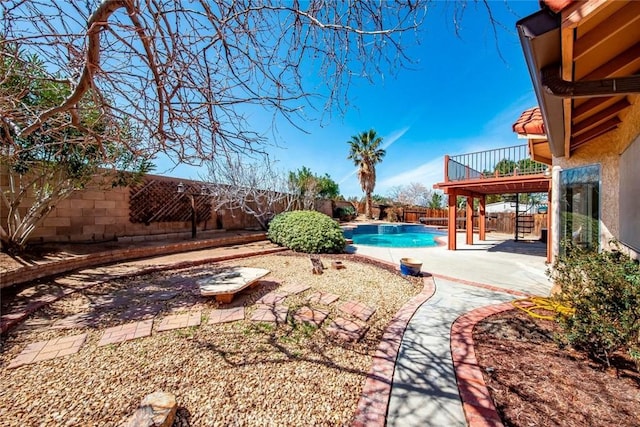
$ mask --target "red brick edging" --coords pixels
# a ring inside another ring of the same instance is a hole
[[[471,311],[459,317],[453,324],[451,328],[450,339],[451,351],[460,397],[462,402],[466,420],[469,427],[501,427],[503,424],[494,404],[485,382],[475,354],[473,338],[473,329],[477,323],[489,316],[514,309],[510,301],[501,304],[482,307]]]
[[[386,418],[396,360],[403,335],[408,323],[419,307],[435,293],[434,279],[430,276],[423,278],[424,287],[422,291],[407,302],[395,315],[385,330],[382,339],[374,356],[371,369],[366,379],[356,411],[355,417],[352,426],[357,427],[385,426]]]
[[[11,286],[66,273],[76,270],[101,265],[155,256],[167,255],[175,253],[207,249],[229,245],[261,241],[266,239],[266,233],[262,232],[249,235],[227,236],[195,241],[186,241],[150,246],[136,246],[134,242],[130,248],[109,250],[90,254],[81,255],[70,258],[40,264],[25,266],[15,270],[2,273],[0,277],[0,289]]]
[[[274,248],[250,252],[230,255],[214,256],[208,258],[192,261],[186,261],[158,266],[153,266],[113,276],[109,276],[109,280],[127,277],[143,275],[163,271],[197,266],[211,262],[220,262],[232,259],[237,259],[286,251],[286,248]],[[16,325],[24,320],[33,313],[44,306],[52,303],[75,292],[97,285],[98,283],[92,283],[92,284],[74,289],[65,289],[58,295],[46,295],[32,301],[18,311],[10,313],[4,314],[0,317],[0,334],[3,334]],[[87,263],[86,267],[91,266],[92,256],[95,255],[95,263],[99,265],[103,258],[103,253],[83,256],[83,261]],[[117,258],[113,258],[112,262],[117,262]],[[130,259],[123,256],[123,261]]]

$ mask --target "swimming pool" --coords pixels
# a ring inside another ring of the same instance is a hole
[[[440,231],[433,228],[422,225],[414,224],[368,224],[364,225],[359,225],[353,228],[345,228],[344,231],[345,238],[352,239],[354,244],[383,247],[421,247],[438,246],[437,237],[446,236],[446,233]]]

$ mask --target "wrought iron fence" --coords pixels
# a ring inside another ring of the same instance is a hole
[[[528,151],[527,144],[523,145],[508,147],[447,157],[447,177],[449,181],[456,181],[522,175],[540,174],[545,172],[547,165],[531,160]]]

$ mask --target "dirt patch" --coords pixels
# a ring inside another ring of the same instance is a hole
[[[589,360],[585,355],[570,348],[560,348],[554,338],[559,329],[553,321],[535,319],[517,309],[487,318],[474,329],[475,352],[486,383],[505,426],[561,426],[565,427],[584,426],[640,426],[640,377],[626,358],[617,356],[611,368],[605,368]]]

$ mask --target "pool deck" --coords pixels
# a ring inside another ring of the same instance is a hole
[[[417,309],[404,332],[395,364],[390,397],[386,415],[386,426],[460,426],[499,425],[484,417],[478,417],[478,423],[470,422],[462,407],[469,409],[468,403],[461,400],[452,354],[454,340],[470,338],[457,336],[452,332],[454,322],[475,309],[502,304],[527,294],[548,295],[552,286],[545,273],[547,268],[545,255],[546,245],[538,241],[512,241],[513,236],[490,233],[486,241],[479,241],[472,245],[465,245],[465,233],[458,233],[458,251],[449,251],[446,246],[423,248],[386,248],[357,245],[351,245],[348,251],[400,265],[400,259],[406,257],[417,258],[423,262],[422,272],[432,276],[435,286],[435,294]]]
[[[349,252],[383,260],[399,265],[401,258],[410,257],[423,261],[422,270],[436,276],[443,276],[540,295],[549,293],[551,284],[546,275],[546,245],[539,241],[526,240],[515,242],[512,235],[493,233],[487,233],[487,240],[479,241],[476,233],[474,245],[465,244],[465,233],[457,233],[457,251],[448,251],[446,244],[434,247],[414,248],[395,248],[354,245],[348,247]]]

